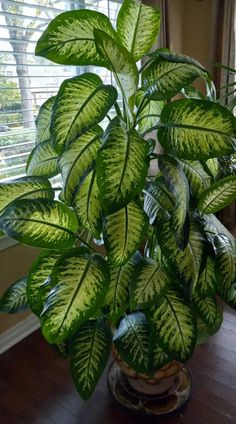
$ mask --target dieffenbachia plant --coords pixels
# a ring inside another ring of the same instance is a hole
[[[36,122],[36,145],[29,156],[26,172],[27,176],[0,185],[0,228],[8,235],[25,244],[43,249],[33,264],[28,275],[11,286],[1,298],[1,311],[14,312],[29,307],[40,318],[43,336],[63,353],[68,349],[72,376],[79,393],[85,400],[91,395],[104,368],[113,342],[118,352],[126,362],[136,370],[150,375],[171,360],[186,361],[190,358],[198,341],[217,331],[222,321],[222,310],[217,299],[221,299],[236,309],[236,279],[235,240],[214,214],[227,205],[236,197],[236,175],[220,178],[218,158],[232,155],[235,151],[236,121],[232,113],[217,102],[210,76],[203,66],[191,58],[162,49],[150,51],[157,37],[160,21],[159,11],[136,0],[124,0],[118,15],[115,30],[107,17],[100,13],[90,10],[69,11],[57,16],[49,25],[37,43],[36,54],[59,64],[81,66],[93,65],[105,67],[112,72],[114,85],[104,83],[98,75],[87,72],[64,81],[55,97],[49,99],[41,106]],[[51,187],[50,178],[61,173],[62,185],[58,200],[54,199],[55,188]],[[197,78],[201,78],[207,88],[206,95],[199,92],[190,84]],[[150,161],[159,165],[156,176],[149,176]],[[163,148],[164,153],[157,153],[155,147],[156,139]]]

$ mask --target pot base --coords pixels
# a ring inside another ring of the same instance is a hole
[[[124,406],[134,411],[155,415],[164,415],[175,411],[179,408],[189,399],[191,391],[192,381],[191,373],[186,364],[183,364],[181,369],[172,379],[172,384],[167,390],[157,394],[148,394],[135,390],[134,385],[131,385],[127,376],[123,374],[116,362],[113,362],[108,371],[107,381],[109,389],[112,394],[117,401]],[[159,387],[157,387],[157,391],[159,391]]]

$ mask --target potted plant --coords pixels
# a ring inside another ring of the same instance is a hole
[[[113,343],[115,354],[122,367],[152,382],[158,370],[168,369],[170,363],[184,363],[191,357],[198,342],[217,331],[222,321],[222,310],[217,299],[222,299],[232,307],[236,308],[235,269],[235,240],[214,214],[236,198],[236,175],[219,178],[218,158],[234,155],[236,122],[231,112],[217,102],[211,77],[201,64],[189,57],[173,53],[166,49],[150,50],[159,31],[160,12],[135,0],[124,0],[118,15],[115,30],[104,14],[89,10],[79,10],[62,13],[51,22],[37,43],[36,54],[60,64],[81,66],[88,65],[102,66],[113,72],[114,85],[104,84],[98,75],[87,72],[63,82],[56,96],[47,100],[40,109],[36,122],[37,131],[36,144],[29,157],[26,170],[27,176],[0,185],[0,228],[8,235],[25,244],[42,248],[27,276],[11,286],[1,298],[1,311],[16,312],[28,306],[40,319],[43,337],[51,344],[59,347],[68,346],[71,374],[82,399],[90,397],[104,369]],[[50,178],[61,173],[62,187],[57,201],[54,197],[57,189],[51,185]],[[207,88],[207,94],[202,94],[191,85],[196,78],[202,78]],[[156,154],[154,138],[147,138],[151,130],[165,152]],[[148,171],[151,160],[159,167],[154,177],[148,177]]]

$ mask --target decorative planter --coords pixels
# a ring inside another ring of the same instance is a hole
[[[134,370],[126,363],[122,359],[114,349],[113,354],[115,360],[111,365],[108,372],[108,386],[115,399],[124,406],[135,411],[139,411],[147,414],[160,415],[166,414],[174,411],[181,407],[189,398],[191,391],[192,380],[190,371],[186,364],[182,364],[178,362],[173,361],[154,373],[151,377],[145,374],[139,373]]]

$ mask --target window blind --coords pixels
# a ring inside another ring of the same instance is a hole
[[[60,85],[64,79],[69,78],[87,71],[96,73],[107,83],[113,83],[110,72],[101,67],[77,67],[58,65],[40,57],[35,57],[34,50],[37,41],[50,21],[56,16],[64,11],[77,10],[83,8],[96,10],[108,16],[113,24],[121,3],[116,0],[77,0],[0,0],[0,181],[24,176],[27,158],[35,143],[35,119],[40,106],[50,97],[56,94]]]

